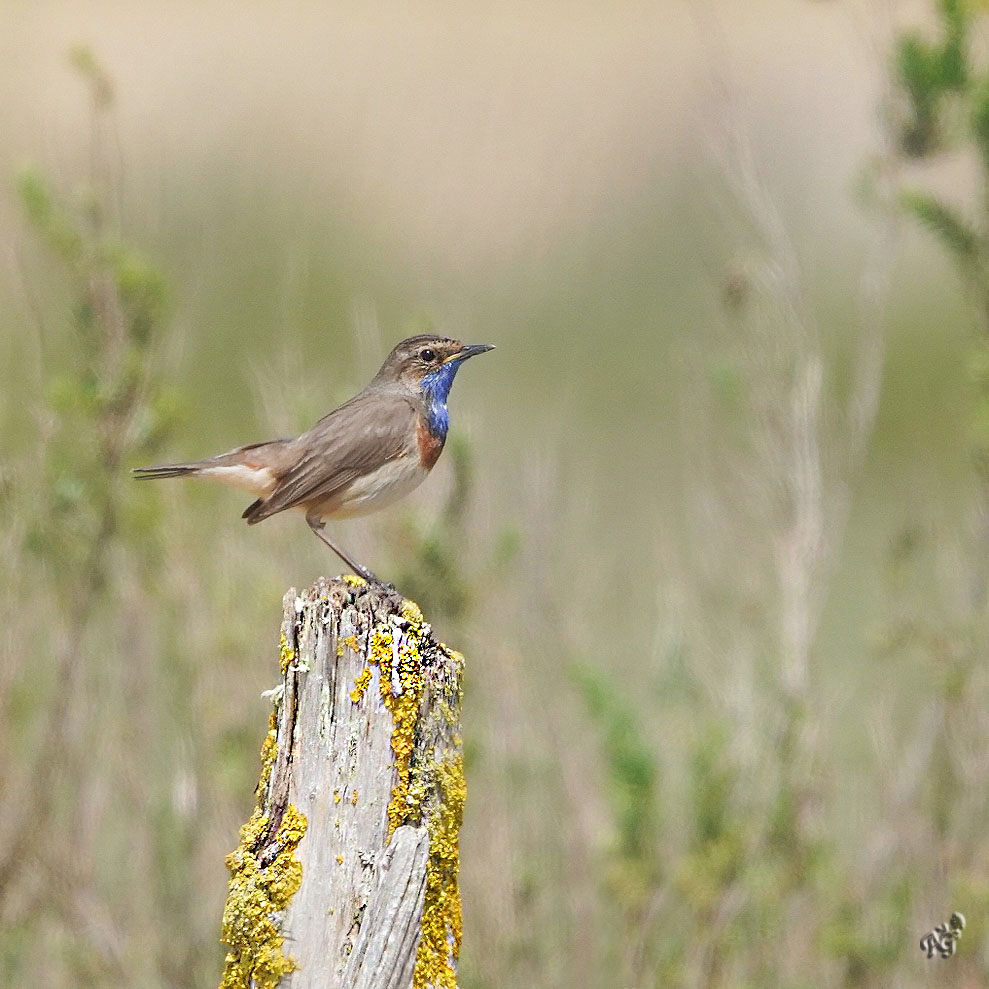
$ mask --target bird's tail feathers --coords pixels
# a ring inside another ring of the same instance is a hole
[[[130,472],[138,479],[154,479],[186,476],[200,472],[209,462],[197,462],[195,463],[163,465],[141,468],[135,468]]]
[[[249,444],[219,455],[194,462],[160,465],[143,468],[136,468],[131,471],[137,479],[154,479],[186,476],[202,473],[210,475],[217,473],[218,469],[243,467],[261,469],[273,466],[272,458],[285,448],[289,441],[285,440],[274,440],[265,442]]]

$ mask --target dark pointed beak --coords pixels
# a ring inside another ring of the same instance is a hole
[[[454,355],[451,359],[464,360],[482,353],[495,349],[493,345],[468,345],[463,347],[461,351]]]

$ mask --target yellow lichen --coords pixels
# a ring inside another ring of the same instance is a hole
[[[335,804],[339,804],[342,798],[339,789],[334,789],[333,794],[333,799]]]
[[[222,922],[222,941],[228,946],[221,989],[274,989],[282,976],[293,969],[293,961],[282,952],[283,941],[275,920],[302,883],[302,867],[294,853],[306,830],[307,818],[293,805],[287,805],[275,834],[267,838],[269,821],[265,808],[269,783],[278,752],[278,716],[273,709],[261,751],[261,769],[257,790],[258,803],[250,819],[240,830],[240,844],[225,860],[231,876]],[[280,650],[282,661],[287,665],[293,655],[283,636]]]
[[[282,976],[293,970],[294,962],[282,952],[283,941],[274,917],[286,907],[302,882],[302,867],[294,853],[308,826],[305,816],[292,805],[288,805],[269,846],[265,849],[267,864],[262,865],[258,846],[268,826],[268,817],[259,805],[250,819],[240,830],[240,846],[225,859],[231,875],[227,900],[223,911],[222,940],[229,950],[226,956],[221,989],[275,989]],[[271,844],[276,850],[271,858]]]
[[[359,587],[367,586],[367,581],[357,575],[349,574],[345,574],[341,577],[345,583],[354,588]]]
[[[336,650],[336,654],[338,658],[344,656],[345,647],[349,647],[355,653],[359,652],[360,646],[355,633],[338,640]]]
[[[343,864],[344,860],[344,858],[343,854],[338,854],[336,857],[336,861],[338,865]]]
[[[269,720],[269,728],[261,747],[261,772],[255,792],[261,801],[267,789],[274,763],[277,756],[277,733],[278,723],[276,711],[272,710]]]
[[[459,652],[444,646],[443,649],[450,660],[457,674],[458,681],[462,673],[465,662],[464,656]]]
[[[279,651],[280,665],[280,670],[283,675],[286,673],[290,664],[295,657],[295,652],[289,643],[284,631],[282,631],[280,639]]]
[[[356,807],[359,799],[359,791],[355,788],[352,793],[351,800],[351,804]]]
[[[423,684],[418,638],[410,635],[402,636],[398,649],[398,669],[393,671],[393,633],[386,625],[373,631],[371,642],[371,659],[378,664],[380,672],[380,691],[384,704],[391,714],[393,723],[391,741],[397,778],[387,810],[389,837],[408,816],[409,776]],[[395,678],[400,688],[400,693],[393,692]]]
[[[457,989],[456,976],[453,964],[459,956],[462,939],[462,911],[459,887],[459,833],[463,818],[466,790],[462,756],[449,761],[433,763],[432,774],[440,796],[438,805],[426,822],[430,843],[420,940],[413,977],[413,989]]]
[[[410,623],[417,626],[421,626],[425,621],[423,613],[417,604],[413,601],[409,599],[404,599],[402,604],[401,613],[403,618]]]
[[[372,672],[369,667],[365,667],[358,676],[355,681],[355,685],[350,695],[352,701],[355,705],[361,700],[372,678]]]

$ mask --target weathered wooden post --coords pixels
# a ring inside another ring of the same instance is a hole
[[[273,711],[263,747],[257,806],[227,863],[232,875],[223,918],[223,940],[228,948],[222,986],[303,989],[456,989],[456,965],[461,939],[458,841],[465,794],[460,726],[462,657],[436,641],[416,605],[354,578],[319,581],[302,595],[286,594],[281,646],[282,684],[273,691]]]

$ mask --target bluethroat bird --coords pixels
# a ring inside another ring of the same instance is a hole
[[[456,340],[433,335],[417,335],[396,344],[371,382],[359,393],[296,438],[255,443],[200,461],[141,468],[132,471],[140,479],[194,476],[213,478],[246,490],[257,498],[242,515],[251,526],[287,509],[301,509],[312,531],[358,575],[377,584],[377,577],[326,536],[325,520],[359,516],[381,509],[415,489],[431,471],[443,450],[449,423],[447,401],[456,374],[466,359],[495,348],[488,345],[466,345]]]

